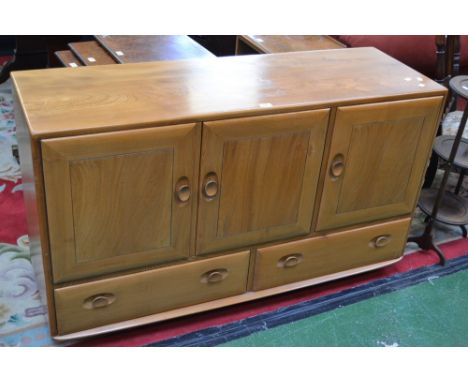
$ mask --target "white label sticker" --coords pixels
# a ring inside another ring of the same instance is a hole
[[[272,107],[274,106],[270,103],[260,103],[259,106],[263,108],[267,108]]]
[[[69,66],[74,68],[79,66],[74,62],[70,62],[69,65]]]
[[[116,51],[116,54],[119,56],[124,56],[124,53],[121,51]]]
[[[91,57],[88,57],[88,61],[91,62],[96,62],[95,58]]]

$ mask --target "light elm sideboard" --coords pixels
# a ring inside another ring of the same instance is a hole
[[[360,48],[291,53],[16,72],[12,74],[16,99],[16,115],[33,263],[48,307],[51,335],[60,340],[81,337],[150,323],[248,301],[389,265],[401,258],[446,94],[446,89],[374,48]]]

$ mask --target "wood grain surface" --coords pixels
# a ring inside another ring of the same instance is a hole
[[[203,124],[200,189],[204,189],[206,183],[205,179],[211,173],[216,174],[219,189],[215,197],[209,198],[201,192],[199,198],[199,210],[197,248],[197,253],[207,253],[294,236],[307,234],[310,230],[314,200],[322,157],[325,136],[328,122],[329,109],[218,121]]]
[[[55,54],[56,56],[62,64],[63,66],[68,67],[77,67],[82,66],[82,64],[78,57],[76,57],[74,53],[70,50],[66,50],[62,51],[56,51]]]
[[[95,66],[112,64],[116,64],[116,62],[110,54],[104,49],[95,41],[87,41],[81,42],[70,43],[69,46],[74,55],[76,55],[84,66]]]
[[[189,257],[192,226],[192,216],[195,212],[196,196],[182,203],[175,199],[175,187],[180,178],[186,178],[190,187],[197,183],[200,129],[195,123],[161,128],[153,128],[86,136],[59,138],[42,141],[45,183],[54,275],[54,282],[61,282],[133,268],[140,266],[174,261]]]
[[[299,289],[358,274],[366,272],[391,265],[402,259],[399,258],[376,263],[331,274],[289,284],[257,291],[253,291],[229,297],[219,299],[199,304],[195,304],[181,308],[174,309],[134,319],[125,320],[112,324],[103,325],[90,329],[68,334],[54,336],[54,340],[64,341],[109,333],[119,330],[131,328],[198,313],[255,300],[261,299],[266,297]]]
[[[32,141],[29,132],[24,114],[21,107],[15,107],[15,114],[16,132],[19,145],[20,162],[23,188],[23,195],[27,220],[30,256],[36,279],[39,295],[44,305],[47,305],[47,317],[52,335],[57,334],[56,327],[54,297],[52,279],[52,266],[48,236],[48,230],[46,210],[45,192],[43,178],[42,156],[40,144],[40,141]],[[20,105],[16,92],[13,93],[15,105]]]
[[[338,108],[333,133],[330,152],[322,170],[325,174],[324,186],[318,219],[317,230],[330,229],[362,222],[368,222],[411,213],[420,190],[420,183],[425,171],[427,154],[430,150],[437,128],[443,97],[433,97],[416,100],[411,100]],[[333,175],[333,163],[342,158],[343,170],[339,176]]]
[[[75,68],[73,71],[66,68],[16,72],[12,73],[13,82],[21,99],[33,138],[69,135],[139,127],[228,118],[232,117],[302,110],[333,104],[337,106],[394,99],[411,98],[446,94],[446,89],[396,60],[373,48],[357,48],[277,54],[227,57],[210,60],[201,59]]]
[[[259,290],[335,273],[374,263],[397,258],[402,255],[406,242],[406,234],[409,228],[411,218],[407,218],[399,220],[316,237],[258,249],[255,258],[255,266],[253,286],[253,290]],[[375,245],[382,237],[387,241],[380,247]]]
[[[58,332],[63,334],[147,315],[243,293],[246,289],[249,260],[250,253],[246,251],[221,257],[192,262],[103,280],[56,289],[55,293],[57,304]],[[111,295],[110,304],[99,304],[94,308],[85,303],[89,298],[94,299]],[[214,273],[223,274],[223,277],[210,277]]]
[[[345,45],[329,36],[325,35],[242,35],[237,37],[238,39],[238,44],[243,43],[260,53],[278,53],[304,51],[316,50],[337,49],[346,48]]]
[[[95,332],[182,315],[270,295],[368,270],[397,260],[403,246],[440,114],[446,89],[374,48],[358,48],[116,65],[109,65],[14,72],[12,77],[18,109],[17,113],[24,161],[26,202],[28,206],[33,251],[42,254],[43,273],[53,336],[88,329]],[[299,270],[296,274],[287,276],[277,266]],[[246,291],[247,286],[263,290],[256,292]],[[303,240],[285,242],[301,235]]]
[[[134,36],[110,35],[98,35],[94,37],[113,57],[118,63],[132,63],[152,61],[175,60],[198,58],[211,58],[215,57],[213,54],[189,37],[184,35],[138,35]]]

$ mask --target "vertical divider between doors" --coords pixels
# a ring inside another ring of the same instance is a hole
[[[193,196],[194,200],[192,202],[192,214],[190,236],[189,258],[193,258],[196,257],[197,240],[198,230],[199,201],[200,200],[199,196],[201,177],[201,164],[203,148],[203,133],[204,125],[203,121],[198,121],[196,126],[197,132],[196,138],[194,144],[194,154],[195,158],[194,169],[194,173],[195,175],[192,181]]]
[[[317,184],[316,193],[314,203],[313,213],[310,232],[309,235],[313,234],[316,230],[318,217],[320,208],[320,204],[322,197],[324,187],[325,179],[327,173],[329,154],[330,156],[331,143],[334,131],[336,116],[338,107],[334,107],[330,109],[329,119],[327,127],[327,131],[325,137],[325,147],[323,152],[322,157],[321,167]]]

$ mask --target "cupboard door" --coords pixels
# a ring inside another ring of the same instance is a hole
[[[338,108],[332,138],[330,152],[326,164],[324,185],[317,226],[317,230],[323,230],[411,213],[416,203],[426,165],[435,133],[442,101],[442,97],[390,102]]]
[[[199,154],[200,128],[194,124],[180,125],[43,140],[42,147],[46,197],[54,282],[60,282],[127,269],[186,258],[189,257],[191,223],[196,201],[192,194],[192,188],[198,177],[197,171]]]
[[[204,123],[203,130],[200,182],[199,211],[197,230],[197,253],[206,253],[264,242],[275,239],[291,237],[309,233],[319,171],[322,158],[329,113],[329,109],[257,117],[226,120]]]

